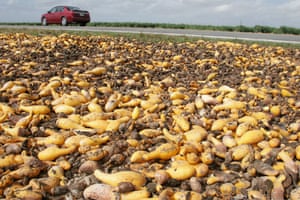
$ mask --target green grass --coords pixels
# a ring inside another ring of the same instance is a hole
[[[258,33],[256,32],[265,33],[290,34],[294,34],[299,35],[300,33],[300,29],[294,28],[292,27],[282,26],[278,28],[267,26],[263,26],[257,25],[253,27],[243,26],[244,25],[232,26],[221,26],[203,25],[199,25],[179,24],[157,23],[142,23],[126,22],[122,23],[114,22],[116,23],[102,22],[94,22],[89,24],[89,26],[102,26],[117,27],[133,27],[154,28],[164,28],[185,29],[207,30],[223,31],[227,31],[248,32],[253,32]]]
[[[8,34],[15,33],[23,33],[31,35],[40,36],[50,35],[57,36],[65,33],[82,36],[97,36],[101,35],[104,36],[117,37],[121,37],[147,42],[172,42],[177,43],[190,42],[194,42],[200,40],[210,41],[214,42],[219,41],[228,41],[236,43],[247,44],[249,45],[254,44],[258,44],[264,46],[278,46],[286,48],[300,48],[300,44],[278,43],[272,42],[250,41],[235,39],[217,39],[197,37],[179,36],[172,36],[156,34],[132,33],[123,33],[103,32],[81,31],[75,31],[49,30],[35,29],[25,28],[21,29],[9,28],[0,28],[0,33]]]

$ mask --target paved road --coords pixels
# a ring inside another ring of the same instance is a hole
[[[254,41],[263,41],[270,42],[285,43],[300,44],[300,35],[278,34],[249,33],[234,32],[218,31],[200,30],[180,29],[173,29],[151,28],[138,28],[116,27],[93,27],[85,26],[87,27],[73,26],[69,26],[65,27],[59,26],[20,26],[4,25],[0,25],[0,28],[20,28],[33,29],[56,30],[65,30],[82,31],[105,32],[130,33],[158,34],[166,35],[181,36],[196,37],[203,38],[232,39]]]

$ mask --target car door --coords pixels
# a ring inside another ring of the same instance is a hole
[[[60,22],[60,20],[61,8],[62,10],[61,6],[57,6],[57,7],[54,8],[56,9],[51,10],[51,19],[52,23],[59,24]]]
[[[48,23],[56,23],[55,20],[56,17],[55,16],[57,8],[58,7],[55,7],[53,8],[48,11],[47,18]]]
[[[61,18],[63,14],[64,8],[65,7],[60,6],[58,7],[57,8],[55,14],[55,23],[56,23],[60,24],[61,22]]]
[[[46,16],[48,24],[49,23],[53,23],[54,21],[54,14],[56,10],[56,7],[52,8],[49,10],[47,15]]]

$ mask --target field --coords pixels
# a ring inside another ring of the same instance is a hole
[[[172,199],[293,199],[300,199],[299,175],[300,143],[300,52],[298,48],[292,48],[257,44],[169,37],[165,38],[143,35],[139,38],[122,35],[102,35],[49,32],[19,33],[8,31],[0,33],[0,93],[0,197],[7,199],[104,199]]]

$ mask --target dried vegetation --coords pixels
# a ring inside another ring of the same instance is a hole
[[[64,34],[57,36],[34,36],[17,33],[0,35],[0,156],[0,197],[8,199],[105,199],[265,199],[299,199],[300,193],[299,181],[300,137],[300,53],[298,49],[287,49],[280,47],[267,47],[226,42],[214,42],[202,41],[181,43],[163,42],[151,43],[118,37],[90,36],[86,37]]]

